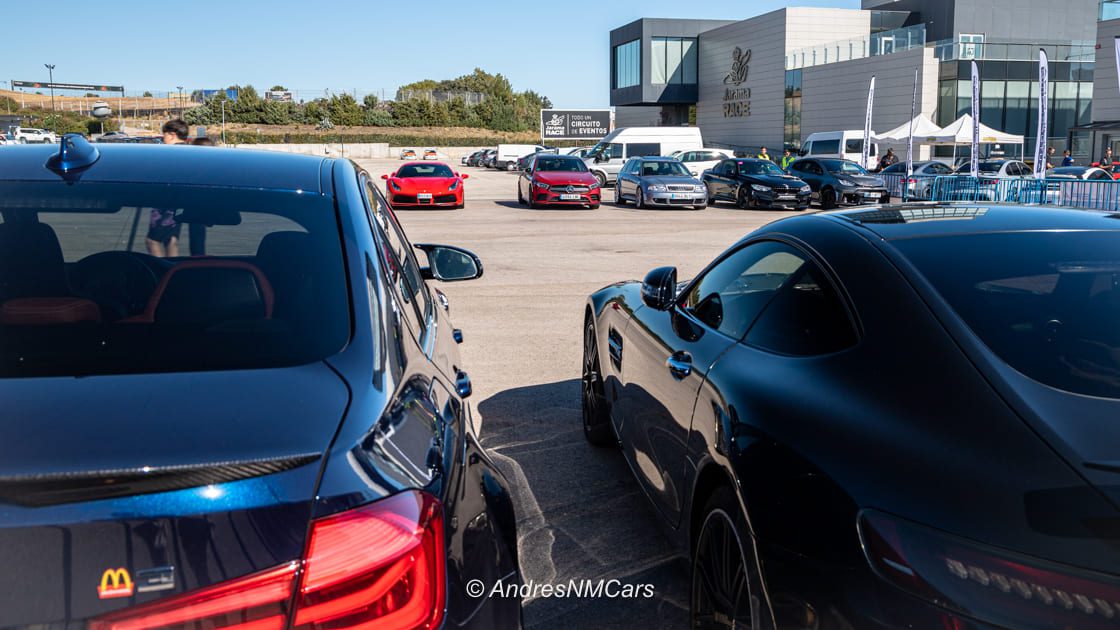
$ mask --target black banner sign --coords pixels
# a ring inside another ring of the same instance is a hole
[[[42,82],[18,81],[12,80],[11,84],[13,88],[46,89],[53,89],[76,90],[102,92],[123,92],[123,86],[84,84],[60,83]]]
[[[599,140],[610,132],[611,120],[611,110],[571,110],[541,109],[541,134],[542,140]]]

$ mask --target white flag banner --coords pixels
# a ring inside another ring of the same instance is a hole
[[[871,79],[867,103],[861,158],[861,165],[867,168],[872,167],[868,163],[871,136],[872,114],[875,89],[875,75]]]
[[[971,64],[972,88],[972,104],[971,102],[973,124],[970,161],[970,173],[973,178],[978,177],[979,171],[979,151],[980,129],[980,82],[978,66],[974,60]]]
[[[1049,127],[1048,114],[1048,59],[1044,49],[1040,49],[1039,56],[1039,90],[1037,138],[1034,162],[1034,176],[1040,179],[1045,177],[1046,172],[1048,131]]]
[[[919,70],[915,69],[912,104],[908,138],[908,147],[906,168],[907,180],[913,175],[913,150],[914,122],[917,115],[916,111],[917,103],[918,88]]]

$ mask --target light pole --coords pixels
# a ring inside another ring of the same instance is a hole
[[[55,109],[55,101],[53,83],[53,70],[56,66],[53,64],[44,64],[47,69],[48,69],[49,73],[50,90],[52,106],[52,111],[56,110]]]
[[[183,107],[183,101],[182,94],[183,86],[177,86],[177,88],[179,92],[179,103],[180,115],[181,115]]]

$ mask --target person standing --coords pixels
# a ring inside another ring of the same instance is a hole
[[[765,146],[762,146],[759,153],[756,157],[759,159],[762,159],[770,161],[772,157],[769,155]]]
[[[1099,161],[1099,167],[1112,175],[1113,172],[1113,154],[1111,146],[1106,148],[1106,149],[1104,154]]]
[[[1046,170],[1050,170],[1054,168],[1053,160],[1054,160],[1055,149],[1052,146],[1047,148],[1046,163]]]
[[[1074,160],[1069,149],[1063,151],[1063,158],[1061,164],[1062,167],[1074,166]]]
[[[888,148],[887,152],[883,156],[880,160],[878,166],[878,171],[882,171],[894,164],[898,163],[898,158],[894,153],[892,148]]]
[[[170,257],[177,257],[179,253],[178,243],[182,225],[176,220],[176,209],[166,209],[152,208],[150,214],[149,228],[146,239],[147,251],[153,256],[161,258]],[[189,127],[182,119],[174,119],[165,123],[162,127],[162,142],[167,145],[186,144],[189,136]]]
[[[781,166],[782,170],[788,170],[789,165],[794,161],[794,157],[789,149],[785,149],[781,162]]]

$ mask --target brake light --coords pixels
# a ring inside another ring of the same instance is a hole
[[[1030,629],[1062,627],[1093,628],[1113,628],[1120,619],[1120,577],[1088,571],[981,545],[876,512],[866,511],[860,518],[859,531],[867,559],[880,577],[900,588],[954,612],[1000,626]]]
[[[244,630],[283,630],[292,616],[294,628],[325,628],[432,629],[441,623],[446,603],[446,591],[442,507],[437,499],[423,492],[409,491],[314,522],[302,570],[299,561],[188,593],[105,615],[90,623],[91,630],[135,630],[172,627],[203,627]],[[295,606],[289,615],[289,607],[294,598]]]

